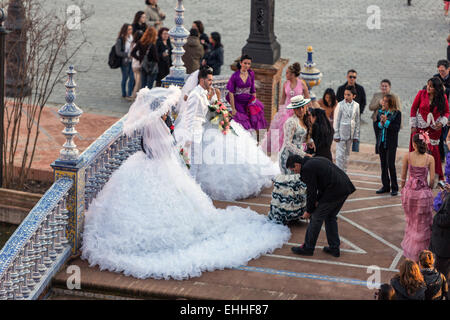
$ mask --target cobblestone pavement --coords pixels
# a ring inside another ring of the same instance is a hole
[[[352,67],[358,71],[358,82],[365,87],[368,101],[377,90],[381,79],[386,78],[392,80],[393,90],[402,99],[404,128],[400,135],[400,146],[406,146],[409,140],[408,131],[409,109],[417,92],[436,71],[436,62],[445,57],[450,18],[444,18],[442,0],[414,0],[412,6],[408,7],[405,0],[342,0],[328,1],[306,0],[277,0],[275,12],[275,32],[282,47],[281,55],[292,63],[298,61],[303,64],[306,59],[306,49],[310,44],[315,50],[314,59],[323,74],[322,84],[314,90],[319,97],[328,86],[335,89],[345,81],[346,71]],[[90,42],[73,62],[79,72],[76,77],[78,97],[76,103],[86,111],[118,116],[127,112],[130,103],[120,98],[120,70],[110,70],[107,64],[108,53],[116,38],[122,23],[131,22],[135,12],[143,8],[144,0],[85,0],[92,7],[93,16],[81,26],[86,33]],[[250,1],[234,0],[220,1],[187,0],[185,4],[185,26],[189,29],[193,20],[199,19],[204,22],[207,34],[215,30],[222,34],[225,51],[225,63],[223,74],[232,74],[228,67],[239,55],[249,35]],[[371,15],[367,11],[370,5],[377,5],[381,11],[381,29],[369,29],[366,24]],[[374,141],[370,112],[364,112],[361,141],[370,143]],[[159,4],[168,16],[165,25],[171,28],[174,24],[174,14],[175,0],[160,0]],[[50,101],[58,105],[64,103],[64,86],[60,83]],[[64,3],[74,3],[70,0],[57,1],[59,7]]]

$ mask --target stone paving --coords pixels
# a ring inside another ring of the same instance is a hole
[[[412,6],[408,7],[405,0],[338,0],[326,2],[313,0],[277,0],[275,12],[275,32],[282,48],[281,57],[303,63],[306,59],[306,47],[312,45],[315,51],[314,60],[324,75],[320,86],[314,90],[319,97],[328,86],[335,89],[345,81],[346,71],[352,67],[358,71],[358,82],[365,86],[368,101],[378,89],[380,79],[389,78],[393,84],[393,92],[398,93],[403,103],[404,117],[404,128],[400,135],[400,146],[406,146],[409,139],[408,130],[409,110],[416,93],[436,71],[436,62],[445,57],[450,18],[444,18],[442,0],[414,0]],[[77,104],[86,111],[116,116],[126,113],[130,104],[120,98],[120,70],[110,70],[107,64],[108,53],[116,38],[122,23],[131,22],[135,12],[143,8],[144,0],[85,0],[92,7],[93,15],[82,27],[90,42],[73,62],[79,72],[75,79],[79,85]],[[249,34],[250,1],[234,0],[223,1],[215,0],[206,1],[188,0],[185,4],[185,26],[189,29],[193,20],[199,19],[204,22],[207,34],[215,30],[222,34],[225,48],[225,64],[222,74],[232,74],[228,66],[239,56]],[[381,16],[380,29],[371,30],[366,26],[370,15],[366,12],[371,5],[379,6]],[[366,122],[362,127],[362,142],[374,143],[374,137],[369,112],[365,112],[362,119]],[[173,27],[175,0],[160,0],[159,4],[167,15],[166,26]],[[50,100],[57,105],[64,104],[64,88],[61,82]],[[57,1],[58,6],[75,3],[71,0]]]

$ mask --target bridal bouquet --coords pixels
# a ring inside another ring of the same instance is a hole
[[[209,110],[213,113],[213,115],[210,121],[213,125],[217,125],[219,129],[225,135],[230,131],[236,135],[238,135],[237,134],[230,124],[231,121],[229,112],[227,108],[222,102],[218,101],[217,101],[213,104],[208,106]]]
[[[185,163],[188,169],[190,169],[190,162],[187,151],[185,151],[182,147],[180,150],[180,155]]]

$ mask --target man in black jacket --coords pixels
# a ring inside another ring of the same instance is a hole
[[[311,218],[305,237],[305,241],[303,245],[299,247],[293,247],[292,251],[297,254],[310,256],[313,255],[315,247],[323,222],[325,222],[326,235],[329,247],[324,247],[323,251],[336,257],[340,257],[340,241],[338,231],[337,216],[348,196],[356,190],[346,173],[340,169],[328,159],[323,157],[305,158],[295,155],[288,157],[286,165],[289,169],[300,175],[302,180],[307,186],[307,211],[302,217],[306,219]]]
[[[359,103],[360,109],[360,114],[362,115],[364,111],[366,104],[366,96],[364,88],[360,85],[356,83],[357,76],[357,72],[353,69],[352,69],[347,72],[347,82],[341,86],[337,89],[336,97],[338,102],[344,100],[344,94],[345,88],[348,86],[354,86],[357,92],[356,96],[354,100]]]
[[[445,93],[448,100],[450,97],[450,64],[448,60],[443,59],[438,61],[437,64],[438,73],[433,76],[438,77],[442,82],[445,88]],[[443,161],[444,163],[446,154],[445,145],[445,141],[447,137],[448,131],[448,126],[443,126],[439,144],[439,149],[442,163]]]

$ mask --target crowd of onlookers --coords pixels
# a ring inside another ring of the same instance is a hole
[[[121,61],[120,68],[122,73],[121,90],[122,97],[131,101],[136,97],[136,93],[142,88],[146,87],[161,86],[161,81],[169,74],[172,63],[172,53],[173,47],[170,40],[168,28],[164,27],[165,14],[158,5],[156,0],[145,0],[146,9],[136,12],[133,23],[125,23],[121,28],[115,44],[115,53]],[[203,23],[198,20],[193,22],[187,42],[184,46],[185,53],[182,59],[189,74],[199,69],[200,65],[207,65],[213,68],[214,75],[219,75],[224,61],[224,53],[219,32],[212,32],[209,37],[205,32]]]

